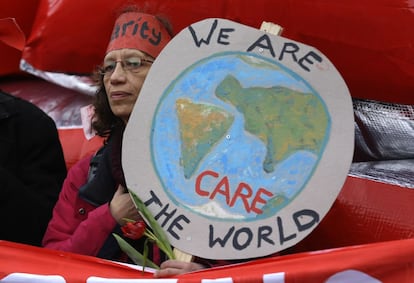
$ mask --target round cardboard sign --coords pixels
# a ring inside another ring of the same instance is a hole
[[[341,76],[331,62],[315,48],[225,19],[206,19],[183,29],[165,48],[152,66],[126,128],[123,145],[123,165],[128,187],[140,197],[163,228],[173,246],[191,255],[214,259],[236,259],[260,257],[275,253],[299,242],[314,229],[329,210],[343,185],[352,160],[354,140],[354,122],[351,96]]]

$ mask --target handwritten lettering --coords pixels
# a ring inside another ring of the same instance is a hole
[[[163,218],[165,218],[161,224],[160,223],[161,227],[165,228],[168,233],[173,237],[178,240],[181,238],[178,233],[178,232],[183,230],[184,228],[183,224],[185,223],[190,224],[190,220],[184,215],[175,215],[178,209],[169,210],[170,204],[168,203],[164,205],[161,201],[157,196],[154,191],[150,190],[151,197],[143,203],[147,206],[156,206],[156,209],[160,210],[155,214],[154,213],[154,218],[158,221]]]
[[[130,35],[135,36],[139,36],[143,39],[148,40],[152,45],[157,46],[161,42],[161,38],[162,34],[161,31],[149,27],[148,22],[146,21],[141,22],[142,18],[138,18],[136,21],[130,20],[132,21],[125,22],[121,24],[116,24],[113,32],[111,37],[111,41],[124,36]]]
[[[307,53],[302,57],[298,59],[298,54],[300,50],[299,46],[292,42],[285,42],[282,48],[278,58],[279,62],[283,60],[285,54],[290,54],[293,62],[298,63],[299,66],[306,71],[310,72],[310,69],[305,63],[312,65],[315,61],[322,62],[322,57],[315,53],[316,52],[311,51]],[[268,35],[266,34],[262,36],[246,50],[250,52],[258,48],[262,48],[269,51],[272,57],[276,57],[272,42]]]
[[[316,63],[321,63],[323,60],[322,56],[313,51],[301,50],[300,46],[293,42],[284,42],[280,47],[280,51],[276,50],[275,41],[267,34],[263,34],[246,49],[247,52],[252,52],[256,50],[268,52],[270,56],[280,61],[290,61],[297,64],[299,67],[308,72],[312,71],[311,66]],[[214,44],[227,45],[231,44],[231,40],[230,36],[236,31],[234,28],[224,27],[218,27],[218,21],[214,20],[210,28],[206,37],[201,37],[191,25],[188,29],[194,41],[195,46],[200,48],[203,44],[207,46]],[[217,32],[217,40],[213,41],[214,36]]]
[[[193,38],[194,42],[197,47],[199,47],[203,44],[209,45],[212,37],[216,29],[218,24],[218,20],[214,20],[213,24],[211,26],[210,30],[206,39],[202,38],[201,36],[200,40],[197,35],[196,30],[191,26],[188,27],[189,31]],[[223,45],[227,45],[231,43],[227,41],[224,40],[229,38],[229,36],[227,33],[233,32],[235,30],[232,28],[221,28],[219,32],[217,39],[217,43]]]
[[[310,69],[305,63],[312,65],[315,61],[320,63],[321,61],[322,63],[322,57],[321,57],[316,53],[312,51],[311,51],[306,54],[300,59],[298,61],[299,65],[305,70],[309,72],[310,70]],[[315,60],[312,60],[313,59]]]
[[[245,209],[248,213],[253,212],[257,214],[261,214],[264,212],[257,206],[260,204],[266,204],[267,201],[262,197],[266,196],[270,198],[273,196],[273,193],[263,188],[259,188],[255,193],[250,185],[244,182],[240,182],[236,187],[235,192],[233,196],[231,196],[230,182],[227,176],[220,178],[219,174],[211,170],[206,170],[199,175],[196,179],[195,188],[195,192],[199,195],[205,197],[209,197],[209,199],[214,199],[220,195],[224,197],[226,202],[229,207],[234,207],[236,201],[242,201]],[[203,178],[208,178],[219,179],[217,182],[214,188],[202,188]]]
[[[212,248],[217,245],[218,245],[224,248],[228,245],[231,245],[233,249],[240,251],[249,247],[254,240],[257,248],[261,248],[266,243],[272,246],[276,245],[276,239],[278,239],[279,244],[282,246],[288,242],[294,240],[300,232],[310,229],[319,222],[319,215],[315,210],[305,209],[296,212],[292,214],[291,222],[284,221],[281,217],[277,216],[276,219],[276,229],[268,225],[259,226],[255,232],[250,227],[243,227],[236,229],[234,225],[228,228],[227,232],[222,229],[219,231],[215,231],[214,226],[210,224],[209,227],[209,247]],[[286,237],[285,231],[286,227],[293,223],[297,231],[293,231]],[[218,235],[218,234],[224,232],[224,234]]]
[[[303,209],[293,214],[293,219],[297,227],[299,232],[301,232],[310,228],[316,224],[320,221],[319,214],[315,211],[307,209]],[[308,222],[306,221],[309,220]]]

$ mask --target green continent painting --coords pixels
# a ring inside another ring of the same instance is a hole
[[[179,130],[181,142],[181,163],[184,169],[184,174],[185,178],[190,178],[198,166],[199,162],[210,152],[212,147],[219,141],[228,130],[233,121],[234,117],[229,113],[226,112],[215,106],[193,103],[188,99],[177,99],[176,104],[177,118],[178,116],[180,130]]]
[[[204,217],[232,221],[247,221],[271,217],[295,198],[306,185],[319,161],[329,138],[331,122],[329,113],[323,101],[310,85],[302,78],[272,61],[252,54],[239,52],[217,54],[204,59],[189,67],[173,80],[160,99],[153,119],[151,141],[152,161],[166,193],[178,204]]]
[[[266,156],[264,162],[263,169],[268,173],[273,172],[276,164],[298,150],[307,150],[318,153],[323,143],[328,120],[321,100],[311,93],[302,93],[285,87],[279,86],[268,88],[259,87],[243,88],[238,80],[229,74],[218,86],[216,90],[216,96],[222,100],[235,106],[237,110],[243,114],[245,121],[245,130],[262,140],[266,147]]]

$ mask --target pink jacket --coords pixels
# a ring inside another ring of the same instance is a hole
[[[71,168],[65,180],[57,202],[53,211],[53,216],[48,226],[42,242],[43,246],[47,248],[77,253],[87,255],[96,256],[106,240],[116,225],[116,221],[111,214],[107,203],[97,207],[92,205],[78,197],[79,188],[87,182],[87,178],[91,156],[81,160]]]
[[[47,248],[94,256],[100,251],[106,240],[117,224],[110,212],[108,203],[96,207],[78,197],[79,188],[87,182],[87,178],[91,156],[81,160],[71,168],[64,182],[63,187],[53,211],[53,216],[49,224],[43,239],[43,246]],[[196,257],[195,261],[210,267],[224,265],[232,263],[243,262],[244,260],[233,261],[219,260],[209,260]]]

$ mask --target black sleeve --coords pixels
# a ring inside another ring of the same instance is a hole
[[[12,106],[12,110],[19,109],[8,117],[0,120],[0,129],[2,133],[0,139],[0,216],[2,229],[0,229],[0,239],[40,246],[41,240],[51,216],[61,188],[62,183],[66,175],[66,168],[63,153],[55,123],[49,116],[33,105],[17,98]]]

